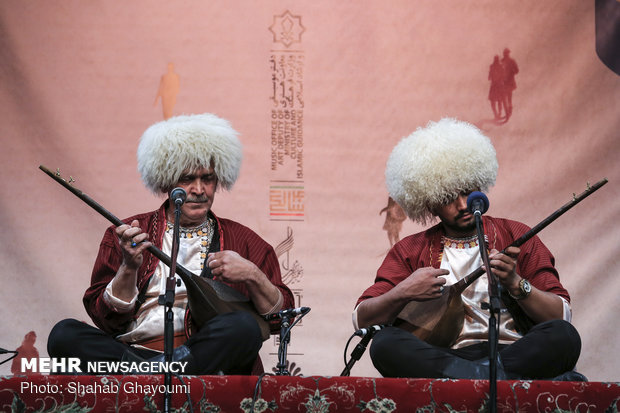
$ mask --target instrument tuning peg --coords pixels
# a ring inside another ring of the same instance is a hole
[[[576,195],[577,194],[573,193],[573,201],[576,201]]]
[[[60,179],[65,182],[67,181],[61,176],[60,168],[56,168],[56,170],[55,175]],[[71,178],[70,178],[71,180],[73,179]]]
[[[592,189],[591,188],[590,182],[586,182],[588,183],[586,185],[588,190]]]
[[[74,178],[71,176],[69,176],[69,180],[68,183],[71,184],[74,182],[76,182]]]

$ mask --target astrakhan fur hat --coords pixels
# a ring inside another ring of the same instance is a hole
[[[448,204],[456,199],[459,194],[475,190],[487,191],[490,186],[494,185],[497,174],[498,166],[495,150],[489,138],[483,135],[479,129],[469,123],[449,118],[444,118],[437,122],[429,122],[425,128],[419,128],[409,136],[402,139],[394,148],[388,160],[385,173],[387,189],[390,195],[403,209],[411,219],[424,225],[434,218],[433,209]]]
[[[169,191],[175,186],[184,171],[193,171],[200,168],[209,168],[212,164],[218,179],[218,185],[230,190],[238,177],[242,159],[242,147],[238,138],[238,134],[227,121],[209,113],[202,114],[177,116],[150,126],[142,136],[137,150],[138,170],[146,187],[156,194]]]

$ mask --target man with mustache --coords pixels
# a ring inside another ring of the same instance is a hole
[[[157,195],[169,195],[174,188],[183,188],[187,198],[180,208],[180,240],[177,263],[196,275],[209,276],[232,287],[250,299],[257,313],[266,317],[294,305],[292,293],[282,281],[278,261],[273,248],[250,229],[236,222],[216,216],[212,210],[216,190],[220,187],[230,190],[239,175],[243,151],[236,132],[227,121],[210,114],[176,116],[153,125],[142,135],[137,153],[138,169],[147,188]],[[171,256],[175,205],[168,198],[158,210],[130,217],[121,226],[108,228],[104,235],[91,277],[91,285],[86,291],[83,299],[86,310],[98,328],[73,319],[62,320],[52,329],[48,341],[48,352],[51,357],[80,357],[83,366],[89,361],[163,361],[165,310],[157,301],[166,290],[166,282],[170,269],[147,249],[152,245]],[[178,279],[173,307],[174,343],[173,361],[187,361],[186,374],[247,374],[261,372],[262,368],[258,355],[262,342],[261,330],[255,318],[245,310],[216,315],[195,331],[188,308],[188,295],[185,285]]]
[[[441,222],[427,230],[407,237],[394,245],[378,270],[374,283],[359,297],[353,316],[354,328],[393,323],[406,305],[412,301],[424,302],[439,299],[446,285],[455,283],[482,265],[474,216],[467,208],[467,196],[474,191],[485,191],[495,183],[498,166],[495,150],[489,139],[472,125],[452,119],[442,119],[416,131],[397,144],[388,160],[385,175],[389,194],[403,209],[411,219],[423,225],[436,218]],[[497,377],[501,379],[519,378],[548,379],[570,372],[564,379],[586,379],[573,371],[582,347],[579,335],[571,323],[570,296],[560,282],[551,253],[536,235],[520,247],[505,248],[529,230],[523,223],[484,215],[483,224],[492,272],[505,292],[502,298],[511,309],[509,313],[505,306],[499,318],[499,361]],[[454,325],[456,340],[453,345],[431,345],[402,328],[386,327],[375,333],[370,350],[372,361],[381,374],[388,377],[489,379],[489,312],[484,303],[489,303],[488,280],[485,273],[462,293],[464,322],[462,328]]]

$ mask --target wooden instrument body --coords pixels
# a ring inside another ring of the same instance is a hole
[[[269,323],[261,316],[258,313],[249,299],[231,287],[223,283],[210,279],[201,277],[194,274],[189,277],[182,275],[177,272],[185,284],[188,296],[188,303],[192,321],[198,328],[217,315],[237,311],[245,311],[251,314],[257,322],[260,328],[263,341],[267,340],[270,336],[271,332]]]
[[[412,301],[407,304],[399,314],[393,325],[403,329],[415,335],[422,340],[430,344],[441,347],[451,347],[458,337],[462,329],[464,322],[464,308],[461,293],[451,286],[447,286],[442,293],[441,297],[432,300],[424,301]]]

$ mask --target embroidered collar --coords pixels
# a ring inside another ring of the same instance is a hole
[[[215,226],[212,218],[208,217],[204,223],[196,227],[190,228],[179,227],[179,233],[180,239],[200,239],[200,247],[201,269],[202,271],[204,268],[204,263],[213,238]],[[169,222],[166,222],[166,233],[173,235],[173,224]]]
[[[473,248],[478,247],[478,239],[477,235],[472,236],[464,238],[453,238],[443,235],[441,241],[444,248],[451,248],[462,249]],[[485,242],[488,243],[488,238],[485,233]]]
[[[203,223],[198,226],[190,228],[179,227],[179,232],[180,238],[189,238],[187,239],[206,236],[209,240],[212,237],[214,229],[213,220],[209,217]],[[166,233],[173,233],[173,224],[167,220],[166,225]]]

